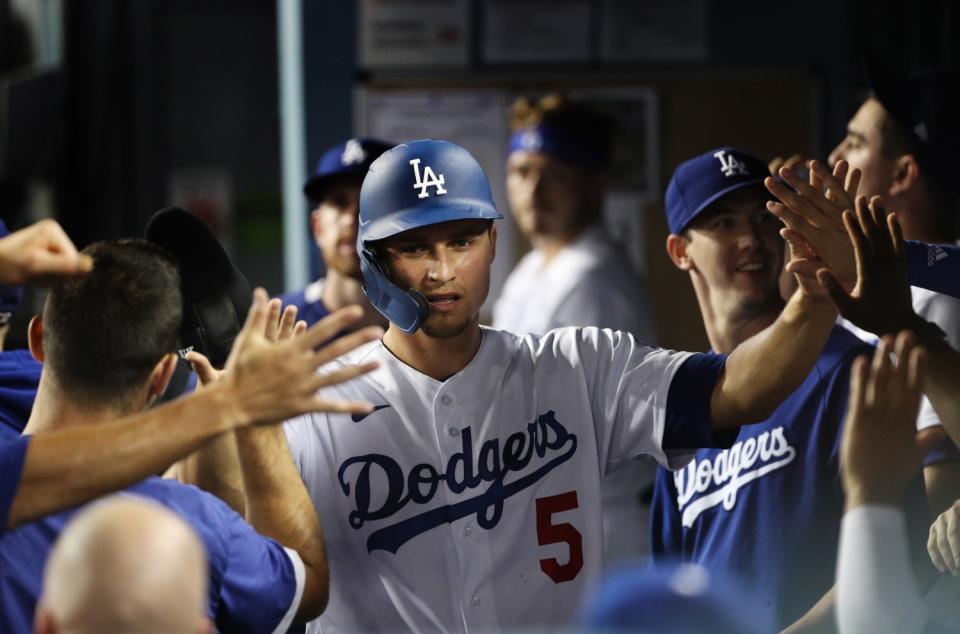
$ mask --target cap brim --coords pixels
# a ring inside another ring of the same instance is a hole
[[[688,228],[690,224],[696,220],[706,209],[719,199],[728,194],[747,187],[756,186],[765,189],[763,183],[766,176],[756,180],[742,181],[720,190],[701,202],[686,221],[673,233],[678,234]]]

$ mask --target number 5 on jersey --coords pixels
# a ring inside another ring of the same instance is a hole
[[[579,507],[576,490],[556,495],[536,499],[536,521],[538,542],[541,546],[558,543],[566,543],[569,548],[569,560],[562,565],[556,558],[540,559],[540,567],[556,584],[573,580],[582,569],[583,563],[582,535],[571,523],[553,524],[553,514],[575,509]]]

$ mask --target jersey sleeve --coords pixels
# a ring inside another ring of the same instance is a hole
[[[681,518],[677,503],[677,493],[673,480],[672,473],[660,467],[657,473],[651,505],[649,526],[651,554],[651,563],[655,566],[674,563],[682,557],[682,531]]]
[[[304,565],[296,552],[285,548],[272,539],[260,535],[235,512],[223,505],[222,510],[222,528],[228,536],[219,592],[220,600],[215,617],[217,629],[224,632],[285,632],[292,622],[298,608],[305,581]]]
[[[9,519],[9,515],[12,504],[20,483],[25,463],[27,450],[30,440],[29,436],[17,437],[2,435],[0,439],[0,535],[2,535]]]
[[[697,447],[715,446],[705,412],[709,412],[709,400],[716,380],[723,368],[723,359],[713,363],[694,363],[685,373],[679,371],[691,361],[706,356],[652,348],[642,345],[629,333],[591,328],[569,330],[564,336],[574,336],[579,350],[575,357],[582,366],[581,370],[586,381],[603,464],[607,473],[625,461],[642,454],[652,455],[661,465],[676,468],[688,462]]]
[[[908,280],[911,285],[916,286],[955,297],[960,297],[960,247],[953,245],[937,245],[914,241],[906,241],[907,268]]]
[[[314,446],[317,437],[313,431],[313,426],[317,424],[316,417],[323,416],[320,414],[301,416],[287,421],[284,425],[284,430],[288,447],[293,461],[310,491],[310,479],[308,474],[312,473],[314,466],[314,458],[320,449]]]

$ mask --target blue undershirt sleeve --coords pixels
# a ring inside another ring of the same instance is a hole
[[[930,244],[914,241],[906,241],[907,276],[910,284],[916,286],[955,297],[960,297],[960,247],[946,244]]]
[[[671,382],[667,398],[666,419],[662,447],[668,449],[729,448],[735,440],[740,427],[715,433],[710,426],[710,404],[714,388],[724,369],[727,354],[698,353],[690,356],[678,369]]]

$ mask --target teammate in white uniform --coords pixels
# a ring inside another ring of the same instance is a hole
[[[655,331],[649,297],[643,281],[634,271],[630,262],[605,233],[602,220],[606,171],[609,165],[614,132],[614,120],[590,106],[550,94],[534,105],[522,98],[513,105],[513,134],[509,143],[507,167],[507,192],[510,208],[520,230],[533,247],[511,273],[494,307],[494,328],[541,335],[554,328],[569,326],[598,326],[627,331],[645,343],[654,343]]]
[[[649,293],[642,278],[637,275],[627,257],[606,234],[602,216],[606,181],[615,129],[615,120],[588,104],[550,94],[533,103],[523,97],[514,103],[511,113],[512,136],[508,148],[506,191],[511,211],[523,235],[534,246],[514,268],[494,306],[494,327],[517,333],[542,335],[555,328],[571,326],[595,326],[628,332],[649,346],[656,343]],[[608,562],[642,559],[649,555],[648,531],[649,497],[656,473],[656,463],[646,456],[628,463],[603,479],[605,547]]]
[[[310,631],[491,631],[529,626],[550,627],[571,623],[586,589],[599,574],[603,553],[600,488],[601,476],[636,455],[647,454],[674,469],[686,463],[695,447],[729,444],[741,424],[764,419],[808,374],[837,316],[830,302],[798,291],[776,322],[727,357],[647,348],[629,334],[593,328],[555,330],[542,337],[479,327],[479,310],[487,294],[496,241],[495,211],[485,175],[466,150],[443,141],[414,141],[389,150],[371,166],[362,188],[358,242],[366,293],[391,322],[385,337],[335,361],[342,366],[375,359],[382,364],[375,372],[329,393],[372,402],[376,410],[367,416],[321,415],[292,420],[285,425],[290,449],[323,523],[331,576],[330,604]]]

